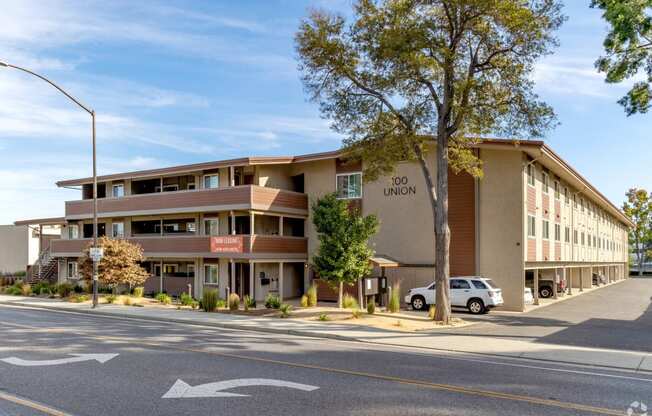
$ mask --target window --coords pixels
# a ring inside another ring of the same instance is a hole
[[[450,280],[450,289],[471,289],[471,287],[469,283],[465,280],[457,279],[454,279]]]
[[[573,240],[574,244],[578,244],[578,232],[579,231],[575,230],[573,232]]]
[[[560,186],[558,181],[555,181],[554,184],[554,195],[556,200],[559,200],[560,198]]]
[[[476,280],[471,280],[471,281],[473,285],[476,289],[488,289],[488,288],[482,281]]]
[[[204,178],[204,188],[209,189],[218,188],[219,186],[219,175],[217,174],[212,174],[210,175],[205,175]]]
[[[116,198],[123,197],[124,195],[124,184],[114,184],[112,187],[112,196]]]
[[[534,167],[531,163],[527,165],[527,179],[528,183],[530,186],[534,186],[535,185],[534,168]]]
[[[580,198],[580,204],[581,212],[584,212],[585,207],[584,203],[584,199],[582,198]]]
[[[581,245],[586,245],[585,233],[583,231],[581,234]]]
[[[544,172],[542,176],[542,191],[544,194],[548,194],[549,190],[549,179],[548,174]]]
[[[528,236],[531,237],[535,237],[536,235],[536,218],[533,216],[529,215],[528,218]]]
[[[575,209],[577,209],[578,205],[577,202],[577,198],[575,194],[573,196],[573,204]]]
[[[362,184],[361,180],[362,174],[360,173],[352,173],[350,174],[338,174],[336,177],[337,197],[341,199],[353,199],[362,197]]]
[[[207,235],[215,236],[219,234],[219,222],[218,218],[208,218],[204,219],[204,234]]]
[[[569,205],[570,201],[568,195],[568,188],[566,187],[564,187],[564,196],[565,204],[568,205]]]
[[[122,222],[114,222],[112,225],[112,237],[115,238],[124,238],[124,223]]]
[[[71,261],[67,263],[67,276],[68,278],[72,278],[74,279],[78,277],[78,266],[77,262],[73,262]]]
[[[559,224],[555,224],[555,241],[560,241],[561,239],[561,225]]]
[[[549,221],[545,220],[543,220],[542,223],[542,235],[544,239],[549,239]]]
[[[570,227],[565,227],[565,231],[564,240],[566,243],[570,243]]]
[[[210,265],[205,265],[205,271],[204,282],[205,284],[216,285],[218,284],[218,265],[216,264],[208,264]]]
[[[595,247],[597,243],[597,238],[594,234],[593,239],[593,246]]]
[[[75,239],[79,238],[79,226],[76,224],[70,224],[68,227],[68,238],[71,239]]]

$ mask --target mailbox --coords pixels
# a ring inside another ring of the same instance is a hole
[[[379,279],[375,277],[369,277],[363,279],[363,293],[366,297],[367,296],[375,295],[379,293]]]

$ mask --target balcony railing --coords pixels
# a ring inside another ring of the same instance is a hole
[[[302,215],[308,215],[308,203],[307,194],[253,185],[231,187],[132,195],[116,198],[104,198],[98,199],[98,217],[106,217],[187,213],[194,212],[236,210],[246,210],[250,209]],[[78,200],[65,202],[67,220],[86,219],[92,216],[93,200]]]
[[[226,236],[167,236],[145,237],[131,237],[126,239],[141,246],[146,257],[223,257],[246,258],[261,258],[279,256],[295,256],[304,257],[307,253],[307,239],[303,237],[297,237],[270,235],[230,235]],[[52,256],[59,257],[80,257],[85,248],[92,244],[92,239],[62,239],[51,241],[51,248]]]

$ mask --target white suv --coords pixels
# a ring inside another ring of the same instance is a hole
[[[496,306],[503,305],[502,290],[498,288],[492,280],[485,278],[472,276],[470,277],[452,277],[449,279],[450,283],[450,296],[451,306],[467,308],[472,314],[481,314]],[[435,282],[428,286],[410,289],[405,297],[405,303],[411,305],[414,310],[425,310],[428,306],[435,304]]]

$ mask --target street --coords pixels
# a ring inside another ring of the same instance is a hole
[[[0,354],[0,415],[108,415],[249,414],[262,413],[271,415],[328,414],[368,414],[391,415],[475,414],[492,415],[624,414],[634,401],[651,402],[652,374],[457,354],[425,353],[419,351],[346,342],[208,328],[199,326],[126,320],[6,306],[0,306],[0,336],[3,340]],[[74,354],[119,354],[105,361],[72,359]],[[287,388],[283,383],[300,383]]]

